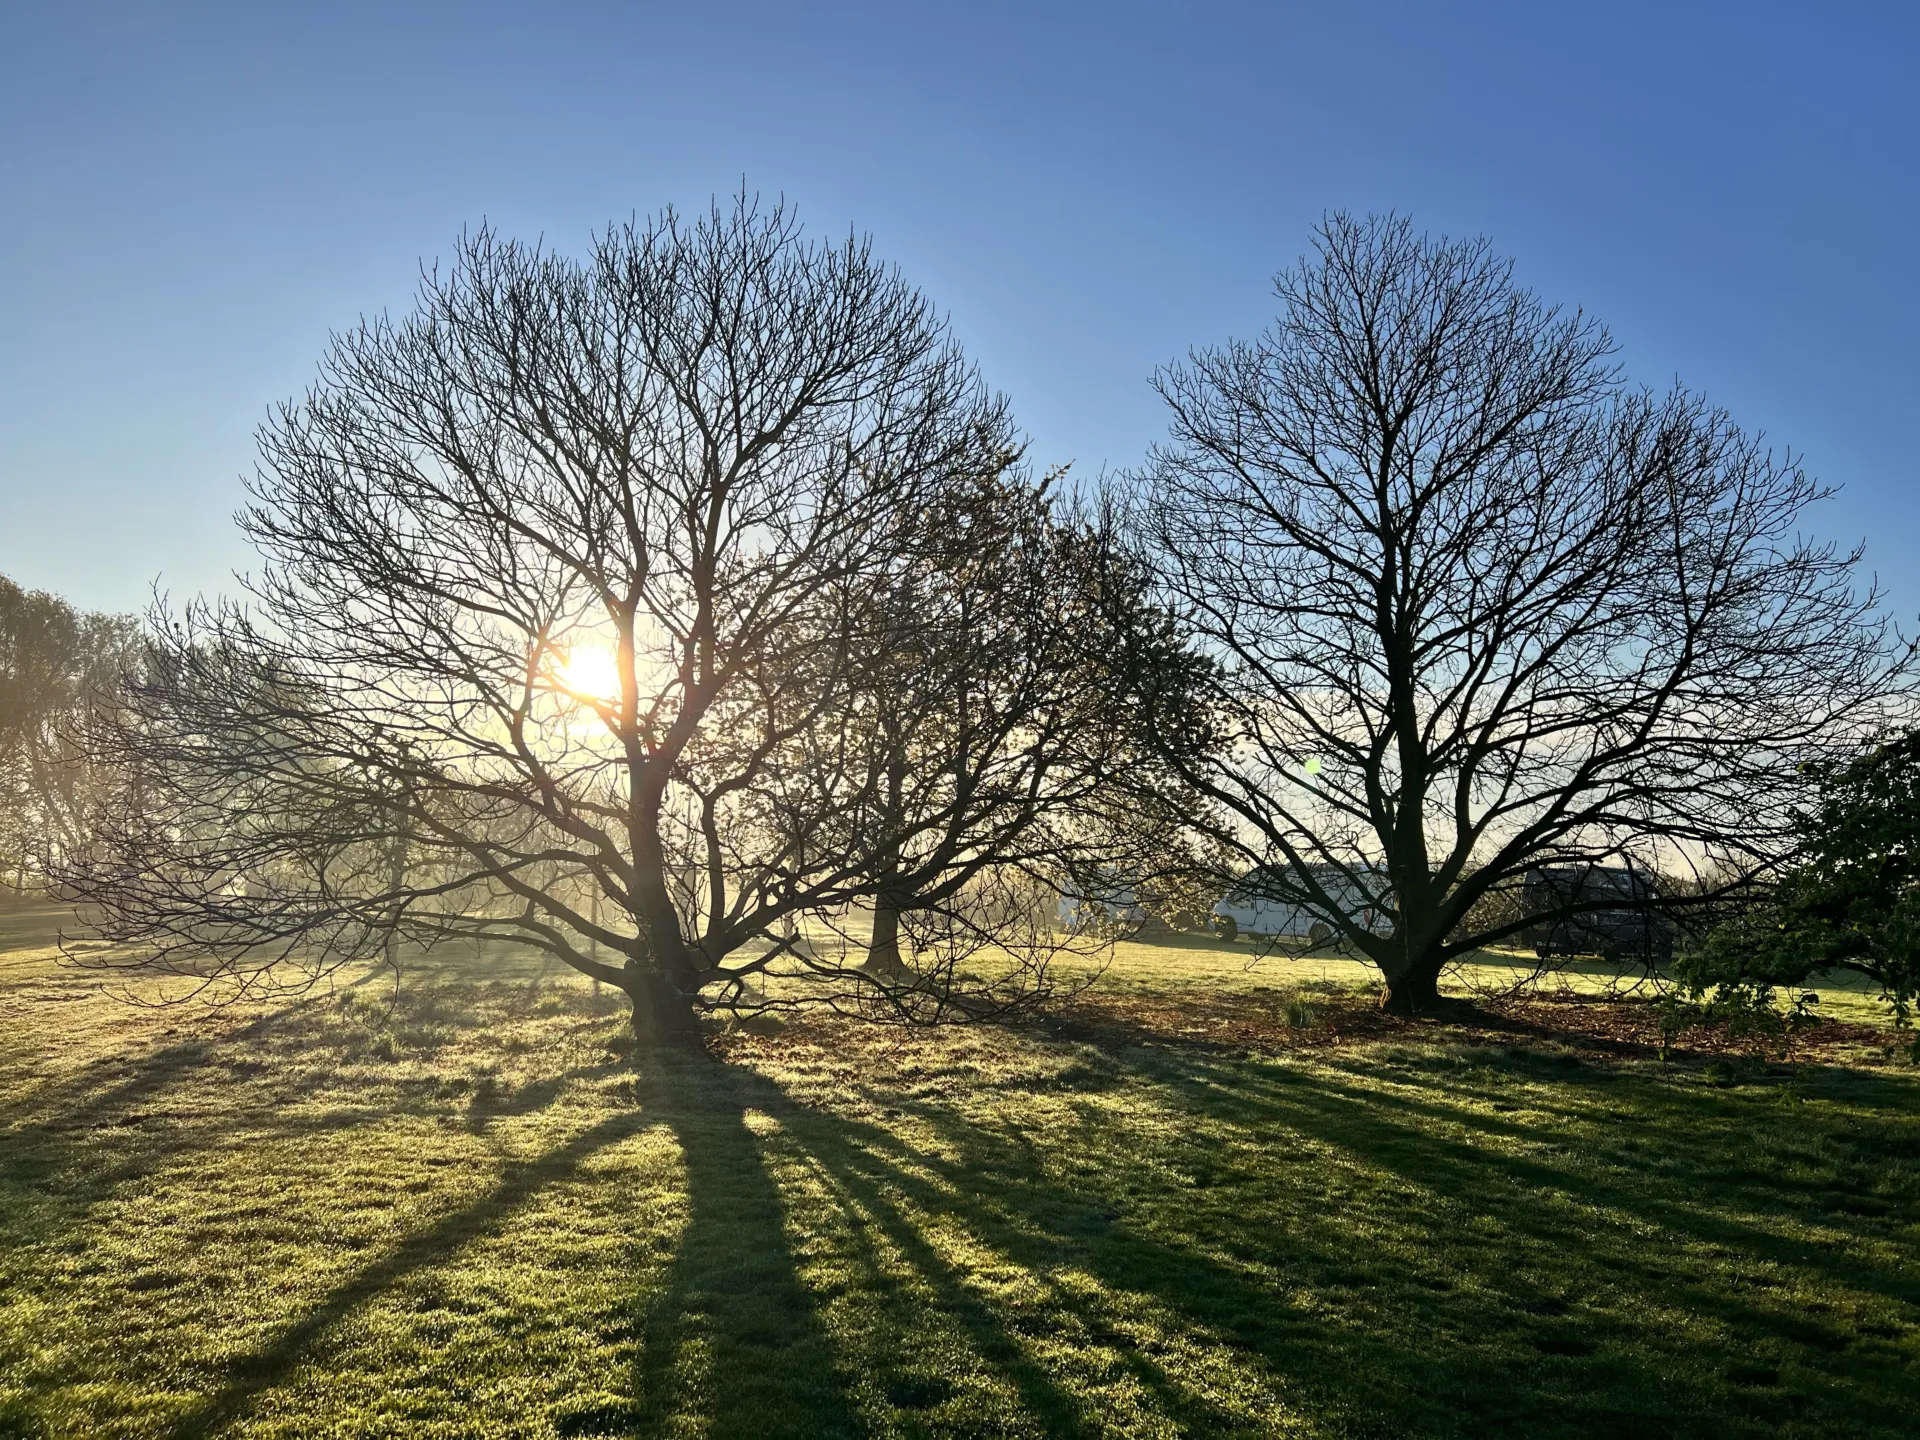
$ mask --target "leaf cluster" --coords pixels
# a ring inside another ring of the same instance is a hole
[[[1695,994],[1766,993],[1837,971],[1859,974],[1876,984],[1901,1026],[1911,1023],[1920,986],[1920,729],[1889,739],[1842,763],[1809,767],[1818,794],[1815,805],[1799,817],[1799,844],[1795,862],[1770,894],[1755,897],[1742,913],[1713,930],[1679,965],[1680,979]]]

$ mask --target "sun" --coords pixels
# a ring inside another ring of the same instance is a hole
[[[558,679],[565,690],[583,699],[603,701],[616,700],[620,694],[620,678],[617,660],[611,649],[597,645],[582,645],[572,649],[559,669]]]

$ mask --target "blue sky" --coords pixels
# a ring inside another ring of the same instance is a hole
[[[1157,364],[1269,320],[1271,274],[1299,254],[1324,210],[1397,208],[1436,232],[1489,234],[1539,292],[1607,320],[1634,375],[1659,386],[1679,375],[1846,489],[1811,518],[1818,534],[1868,542],[1869,560],[1908,622],[1920,605],[1914,428],[1919,371],[1920,7],[1909,4],[987,4],[93,5],[0,6],[0,572],[96,607],[138,607],[156,577],[176,595],[225,587],[250,558],[230,527],[256,426],[273,402],[305,386],[331,328],[408,301],[418,268],[476,220],[572,249],[608,220],[748,187],[790,198],[814,231],[862,230],[936,300],[1033,438],[1035,458],[1090,473],[1135,462],[1163,427],[1146,379]]]

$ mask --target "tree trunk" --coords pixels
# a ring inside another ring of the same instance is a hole
[[[883,897],[876,899],[873,915],[872,929],[865,967],[876,979],[896,984],[911,981],[913,975],[901,958],[899,943],[899,908],[890,900]]]
[[[1405,1015],[1431,1015],[1442,1009],[1445,1004],[1437,989],[1440,966],[1417,962],[1399,975],[1388,975],[1386,992],[1381,1002],[1381,1008],[1390,1013]]]
[[[389,863],[388,892],[395,897],[395,908],[384,940],[384,961],[396,974],[396,987],[398,983],[400,940],[400,922],[405,910],[405,902],[399,898],[405,890],[409,871],[409,844],[403,831],[389,840]]]
[[[706,1054],[692,999],[650,965],[630,963],[627,967],[627,982],[624,987],[631,1004],[630,1023],[636,1047],[643,1050],[672,1050],[687,1053]]]
[[[637,800],[628,828],[633,850],[634,880],[629,908],[638,929],[628,961],[628,969],[640,969],[671,982],[689,998],[698,987],[696,958],[690,951],[682,935],[681,918],[666,881],[668,868],[658,826],[661,796],[650,792],[643,800]]]
[[[659,794],[656,790],[637,800],[629,823],[629,838],[634,848],[634,892],[629,908],[637,928],[624,964],[624,988],[632,1005],[631,1024],[636,1046],[641,1049],[666,1049],[705,1054],[694,1004],[699,985],[693,957],[682,936],[680,918],[667,886],[665,856],[658,832]]]

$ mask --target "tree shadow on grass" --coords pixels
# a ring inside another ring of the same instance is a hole
[[[713,1440],[861,1436],[868,1432],[790,1252],[784,1205],[749,1123],[750,1111],[785,1108],[778,1092],[750,1074],[702,1059],[646,1056],[636,1088],[645,1115],[672,1128],[683,1157],[688,1215],[668,1276],[647,1307],[631,1433],[648,1436],[676,1433],[690,1425]],[[616,1415],[583,1415],[562,1420],[561,1434],[600,1434]]]
[[[663,1282],[637,1295],[631,1399],[553,1414],[561,1435],[837,1436],[888,1428],[967,1434],[1025,1427],[1067,1436],[1111,1425],[1108,1399],[1127,1391],[1162,1424],[1197,1434],[1266,1434],[1233,1395],[1241,1382],[1267,1385],[1316,1433],[1397,1435],[1902,1433],[1915,1377],[1910,1355],[1856,1352],[1842,1326],[1809,1319],[1793,1288],[1811,1274],[1829,1294],[1913,1310],[1920,1293],[1883,1255],[1917,1216],[1899,1205],[1860,1231],[1882,1246],[1857,1252],[1788,1233],[1820,1206],[1822,1185],[1741,1157],[1729,1138],[1762,1118],[1749,1103],[1698,1087],[1670,1087],[1522,1056],[1479,1059],[1493,1079],[1379,1086],[1348,1059],[1311,1070],[1254,1064],[1218,1049],[1117,1047],[1096,1071],[1047,1083],[1045,1105],[1079,1114],[1067,1131],[1034,1131],[1013,1088],[973,1084],[962,1101],[883,1097],[908,1117],[898,1126],[810,1107],[750,1069],[648,1058],[636,1082],[639,1110],[607,1119],[533,1159],[508,1164],[488,1192],[370,1260],[230,1369],[173,1434],[208,1435],[241,1419],[346,1317],[489,1233],[616,1140],[664,1122],[681,1146],[687,1218]],[[111,1184],[212,1137],[223,1115],[122,1126],[177,1085],[209,1078],[214,1046],[196,1038],[38,1094],[0,1175],[51,1195],[76,1217]],[[997,1382],[1010,1414],[961,1413],[913,1332],[945,1328]],[[799,1260],[801,1244],[834,1246],[879,1323],[863,1336],[827,1323],[835,1292]],[[1878,1139],[1830,1122],[1817,1147],[1855,1146],[1862,1166],[1919,1155],[1891,1119]],[[1691,1311],[1718,1329],[1708,1349],[1620,1318],[1632,1305]],[[1503,1083],[1552,1080],[1541,1124],[1498,1112]],[[519,1087],[496,1113],[521,1116],[554,1103],[565,1076]],[[1183,1121],[1135,1128],[1113,1101],[1124,1088]],[[1711,1272],[1707,1252],[1779,1275],[1745,1289]],[[291,1134],[304,1125],[242,1085],[261,1127]],[[294,1017],[272,1022],[274,1054],[297,1053],[314,1039]],[[1011,1300],[982,1275],[998,1263],[1033,1278],[1027,1299]],[[1862,1105],[1896,1118],[1913,1097],[1863,1081]],[[1648,1134],[1666,1147],[1655,1167],[1631,1148]],[[1714,1155],[1688,1153],[1687,1136],[1712,1133]],[[85,1167],[49,1188],[39,1182],[70,1164]],[[2,1240],[31,1222],[0,1219]]]
[[[287,1062],[338,1049],[339,1037],[321,1002],[306,1000],[280,1006],[220,1035],[194,1034],[133,1055],[113,1053],[91,1061],[53,1083],[33,1087],[0,1111],[0,1189],[15,1185],[79,1213],[120,1186],[194,1149],[217,1145],[244,1124],[278,1136],[322,1132],[400,1112],[415,1115],[444,1114],[449,1106],[428,1082],[413,1094],[377,1093],[357,1112],[290,1114],[289,1105],[313,1098]],[[550,1104],[570,1083],[610,1069],[606,1064],[587,1064],[538,1078],[493,1101],[470,1100],[465,1128],[478,1131],[498,1117],[527,1115]],[[467,1019],[457,1007],[446,1007],[445,1016]],[[0,1235],[9,1228],[0,1213]]]
[[[230,1076],[221,1078],[223,1106],[206,1106],[205,1084],[223,1053],[221,1040],[192,1035],[135,1056],[109,1055],[88,1063],[56,1083],[36,1087],[0,1112],[0,1193],[14,1202],[0,1205],[0,1244],[21,1245],[77,1223],[91,1206],[189,1149],[211,1141],[254,1107]],[[228,1038],[235,1043],[255,1041],[289,1022],[293,1006],[264,1014]],[[189,1095],[205,1112],[184,1120],[167,1109]],[[279,1116],[277,1127],[290,1130],[301,1128]]]
[[[1851,1354],[1845,1326],[1821,1322],[1795,1294],[1794,1271],[1863,1306],[1891,1302],[1914,1320],[1915,1286],[1875,1260],[1781,1236],[1752,1216],[1792,1219],[1795,1184],[1750,1173],[1729,1189],[1705,1158],[1633,1175],[1632,1155],[1607,1153],[1635,1127],[1619,1115],[1590,1164],[1509,1153],[1525,1128],[1500,1117],[1403,1102],[1320,1075],[1265,1076],[1217,1058],[1162,1054],[1126,1058],[1129,1076],[1264,1144],[1265,1164],[1284,1164],[1289,1135],[1312,1148],[1296,1189],[1258,1198],[1201,1137],[1176,1137],[1157,1153],[1092,1112],[1074,1144],[1093,1176],[1081,1191],[1041,1164],[1031,1137],[1007,1120],[971,1118],[942,1103],[903,1103],[941,1142],[917,1146],[891,1128],[790,1106],[779,1117],[804,1152],[871,1215],[973,1335],[976,1351],[1007,1371],[1048,1433],[1077,1433],[1080,1403],[1022,1355],[1029,1340],[1063,1332],[1106,1352],[1176,1425],[1196,1434],[1259,1433],[1165,1336],[1142,1343],[1126,1311],[1148,1301],[1230,1365],[1266,1376],[1313,1427],[1346,1434],[1764,1435],[1790,1424],[1807,1433],[1904,1434],[1915,1377],[1911,1356]],[[1090,1274],[1103,1293],[1060,1293],[1025,1316],[1011,1315],[927,1240],[928,1217],[963,1228],[972,1247],[1042,1278]],[[1684,1152],[1687,1122],[1706,1124],[1715,1096],[1655,1096],[1675,1150]],[[1784,1274],[1746,1291],[1715,1267],[1731,1261]],[[1692,1314],[1701,1324],[1687,1334],[1662,1333],[1657,1312]],[[1555,1078],[1578,1088],[1601,1080],[1576,1073]],[[1353,1188],[1319,1193],[1330,1178]]]
[[[338,1284],[265,1347],[232,1362],[222,1388],[174,1425],[169,1434],[177,1440],[213,1435],[245,1413],[256,1397],[288,1376],[322,1335],[362,1306],[397,1286],[409,1274],[438,1266],[472,1241],[492,1232],[547,1185],[571,1176],[596,1152],[638,1132],[650,1122],[642,1113],[610,1117],[535,1159],[509,1163],[489,1192],[398,1244],[389,1253]]]
[[[1870,1251],[1811,1240],[1791,1231],[1833,1216],[1822,1207],[1823,1183],[1795,1170],[1780,1133],[1782,1116],[1759,1111],[1753,1101],[1698,1088],[1637,1087],[1633,1115],[1644,1133],[1667,1138],[1670,1184],[1648,1173],[1644,1158],[1618,1143],[1633,1136],[1618,1117],[1581,1141],[1592,1151],[1587,1163],[1517,1148],[1573,1144],[1573,1114],[1555,1116],[1559,1130],[1404,1092],[1391,1093],[1323,1073],[1306,1084],[1251,1081],[1242,1073],[1234,1086],[1214,1067],[1206,1067],[1207,1104],[1248,1124],[1280,1122],[1434,1192],[1509,1218],[1514,1229],[1545,1242],[1566,1239],[1566,1212],[1540,1202],[1564,1200],[1601,1223],[1627,1230],[1652,1223],[1675,1237],[1764,1263],[1803,1267],[1840,1286],[1920,1308],[1920,1276],[1876,1262]],[[1616,1083],[1606,1072],[1562,1063],[1553,1080],[1590,1100]],[[1480,1056],[1483,1068],[1525,1075],[1536,1069],[1531,1056]],[[1831,1166],[1836,1139],[1844,1145],[1859,1126],[1846,1125],[1839,1136],[1814,1140]],[[1883,1111],[1910,1097],[1906,1085],[1897,1081],[1878,1087],[1893,1090]],[[1691,1153],[1681,1154],[1675,1136],[1696,1141]],[[1875,1089],[1874,1077],[1856,1077],[1854,1086]]]
[[[958,1264],[944,1253],[918,1218],[902,1207],[889,1185],[890,1172],[860,1163],[887,1132],[800,1104],[765,1078],[744,1070],[736,1072],[735,1087],[778,1127],[774,1145],[810,1173],[798,1187],[792,1172],[783,1177],[813,1209],[807,1218],[817,1236],[827,1237],[867,1302],[881,1311],[876,1343],[839,1359],[842,1367],[858,1366],[862,1389],[875,1409],[888,1411],[914,1435],[923,1424],[942,1434],[1041,1432],[1052,1437],[1104,1433],[1085,1401],[1069,1392],[1029,1354],[1025,1339],[982,1299]],[[1018,1405],[1020,1415],[985,1418],[959,1389],[959,1376],[942,1372],[939,1330],[947,1330],[997,1382],[997,1394]],[[898,1283],[891,1272],[901,1265],[911,1276],[907,1284]]]
[[[260,1397],[283,1383],[335,1328],[365,1307],[403,1288],[409,1277],[446,1265],[471,1244],[497,1232],[547,1187],[573,1177],[598,1151],[664,1122],[681,1146],[688,1219],[663,1284],[641,1297],[640,1352],[631,1402],[560,1406],[552,1418],[561,1436],[678,1434],[689,1423],[717,1440],[866,1434],[789,1253],[783,1206],[747,1120],[755,1099],[745,1076],[709,1062],[647,1059],[635,1086],[639,1104],[528,1160],[508,1162],[488,1191],[409,1236],[326,1291],[261,1347],[230,1362],[212,1393],[168,1429],[173,1440],[217,1435],[246,1417]],[[65,1124],[40,1137],[42,1154],[30,1170],[43,1174],[71,1163],[66,1139],[84,1155],[97,1124],[111,1123],[117,1105],[144,1103],[197,1068],[203,1052],[193,1043],[165,1051],[114,1095],[83,1106],[71,1137]],[[164,1154],[176,1158],[182,1135],[153,1136],[107,1165],[92,1163],[79,1192],[68,1200],[83,1206]],[[551,1103],[556,1087],[535,1084],[499,1105],[497,1114],[523,1114]],[[275,1133],[302,1128],[281,1118]]]
[[[1319,1339],[1317,1324],[1277,1296],[1199,1255],[1132,1231],[1119,1204],[1046,1179],[1016,1135],[983,1132],[930,1109],[918,1113],[940,1130],[953,1159],[914,1147],[890,1130],[795,1109],[782,1116],[795,1143],[850,1201],[859,1206],[933,1294],[932,1309],[959,1322],[978,1357],[1013,1382],[1029,1421],[1050,1436],[1105,1434],[1100,1391],[1063,1386],[1057,1370],[1063,1349],[1102,1354],[1094,1365],[1125,1371],[1177,1433],[1232,1435],[1265,1433],[1151,1352],[1165,1349],[1156,1339],[1143,1346],[1124,1312],[1128,1298],[1149,1293],[1204,1333],[1200,1343],[1228,1351],[1233,1364],[1270,1342],[1279,1364],[1261,1367],[1285,1389],[1287,1361],[1295,1339]],[[979,1284],[929,1233],[930,1225],[961,1228],[976,1259],[1015,1267],[1033,1279],[1035,1295],[1012,1312],[986,1297]],[[1335,1398],[1317,1407],[1319,1421],[1353,1419]],[[1061,1282],[1072,1275],[1090,1276],[1105,1293],[1095,1297]]]
[[[720,1065],[648,1060],[632,1089],[640,1104],[526,1160],[508,1161],[483,1194],[381,1249],[215,1375],[206,1395],[167,1432],[185,1438],[230,1429],[311,1356],[344,1321],[506,1225],[545,1189],[576,1174],[599,1150],[665,1122],[681,1146],[689,1217],[664,1282],[634,1297],[642,1346],[632,1403],[571,1409],[563,1396],[552,1419],[563,1435],[662,1433],[692,1422],[709,1435],[769,1437],[865,1433],[790,1257],[780,1195],[764,1168],[740,1075]],[[477,1133],[548,1110],[576,1079],[606,1079],[623,1065],[596,1062],[530,1078],[503,1094],[406,1090],[368,1070],[364,1081],[339,1075],[338,1067],[367,1049],[360,1028],[322,998],[277,1008],[219,1036],[194,1034],[153,1043],[153,1027],[128,1027],[132,1042],[23,1090],[0,1113],[8,1140],[0,1161],[0,1194],[17,1198],[0,1217],[0,1243],[60,1256],[92,1244],[95,1208],[159,1169],[173,1172],[203,1149],[214,1166],[240,1130],[257,1139],[283,1139],[410,1114]],[[439,985],[407,998],[401,1021],[470,1032],[505,998],[528,1011],[538,986],[537,978],[507,990]],[[339,1100],[316,1108],[302,1084],[316,1073]],[[80,1377],[47,1375],[61,1388]]]

